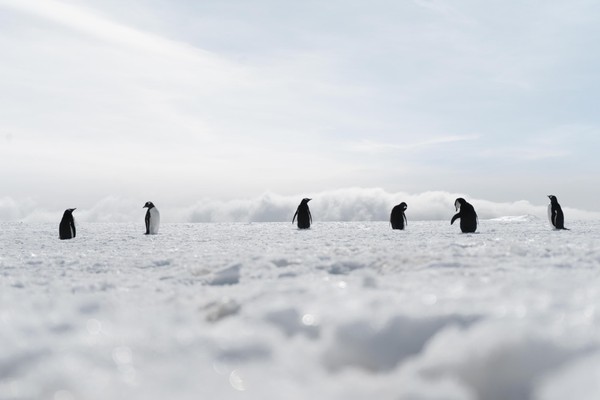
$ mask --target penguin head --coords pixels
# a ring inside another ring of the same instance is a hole
[[[70,208],[65,210],[65,214],[72,214],[73,211],[77,209],[75,208]]]
[[[148,202],[147,201],[143,207],[144,208],[151,208],[155,207],[153,203],[149,201]]]
[[[465,204],[467,202],[462,198],[457,198],[454,204],[457,212],[461,207],[461,206]]]
[[[305,204],[305,206],[308,202],[312,200],[313,199],[307,198],[303,198],[301,202],[301,204]]]
[[[405,202],[401,202],[399,205],[399,207],[403,210],[401,211],[405,211],[407,208],[407,204]]]
[[[551,203],[557,203],[557,199],[556,196],[552,195],[548,195],[549,200],[550,198]]]

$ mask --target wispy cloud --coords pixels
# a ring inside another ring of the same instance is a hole
[[[474,141],[479,139],[480,135],[450,135],[446,136],[439,136],[420,141],[411,142],[399,144],[400,143],[387,143],[368,140],[363,140],[349,143],[347,146],[350,150],[358,152],[377,153],[399,150],[407,150],[433,147],[446,144],[468,141]]]
[[[202,57],[206,64],[218,68],[223,68],[221,61],[214,55],[206,51],[181,43],[166,39],[158,35],[138,30],[128,26],[117,23],[106,16],[83,6],[77,6],[56,0],[0,0],[0,7],[6,7],[40,17],[61,25],[106,41],[136,49],[160,53],[165,56],[186,57]]]

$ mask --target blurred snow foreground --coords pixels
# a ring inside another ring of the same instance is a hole
[[[55,224],[4,223],[0,232],[0,399],[278,399],[491,399],[599,399],[600,391],[600,222],[570,222],[571,231],[554,231],[536,218],[503,218],[480,222],[479,233],[463,235],[447,222],[409,222],[408,231],[393,231],[386,222],[317,223],[309,230],[298,230],[289,223],[165,224],[160,235],[146,237],[138,224],[81,224],[76,239],[58,241]]]

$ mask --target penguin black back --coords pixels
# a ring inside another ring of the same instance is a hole
[[[312,217],[308,206],[308,202],[312,200],[309,198],[304,198],[299,205],[294,215],[292,222],[293,224],[297,216],[297,225],[299,229],[309,229],[312,222]]]
[[[457,198],[455,201],[455,206],[457,213],[453,216],[451,220],[451,224],[453,224],[455,220],[460,218],[460,228],[463,233],[471,233],[476,231],[478,223],[478,218],[476,213],[474,207],[470,204],[463,198]]]
[[[404,213],[407,208],[407,203],[403,202],[393,207],[390,217],[390,222],[392,226],[392,229],[396,229],[403,230],[407,224],[405,213]]]
[[[72,214],[75,209],[75,208],[65,210],[65,211],[59,225],[59,237],[61,240],[74,238],[76,235],[76,230],[75,225],[74,218]]]
[[[548,195],[549,200],[550,198],[550,203],[548,207],[548,214],[550,222],[555,229],[560,230],[567,230],[564,225],[564,215],[561,207],[557,200],[556,196],[552,195]]]

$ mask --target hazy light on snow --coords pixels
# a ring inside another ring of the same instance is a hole
[[[437,400],[563,399],[565,393],[579,400],[596,399],[600,394],[597,380],[588,377],[600,368],[598,267],[600,258],[600,227],[597,221],[573,221],[570,231],[553,231],[544,220],[533,218],[482,220],[478,234],[464,234],[446,221],[414,221],[406,231],[392,231],[387,222],[322,222],[304,232],[287,223],[164,224],[161,234],[147,238],[136,223],[100,223],[87,225],[75,239],[62,242],[55,237],[56,223],[3,223],[0,238],[5,244],[0,262],[0,302],[9,306],[2,309],[0,371],[10,378],[0,381],[0,389],[11,398],[157,399],[236,398],[244,391],[254,398],[303,400],[309,398],[344,399],[383,398]]]

